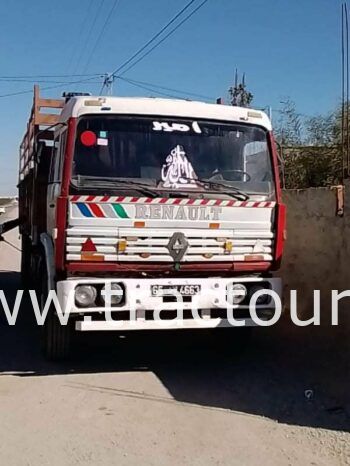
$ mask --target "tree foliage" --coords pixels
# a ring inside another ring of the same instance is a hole
[[[334,185],[342,183],[343,177],[343,165],[341,145],[341,109],[337,109],[329,114],[307,117],[297,112],[295,104],[288,98],[284,102],[275,126],[276,137],[284,163],[283,170],[283,187],[288,188],[302,188]]]
[[[243,107],[249,107],[252,102],[254,97],[253,94],[246,89],[246,85],[243,83],[241,83],[236,86],[232,87],[229,88],[229,94],[231,102],[231,105]]]
[[[300,114],[296,110],[296,106],[294,102],[289,99],[282,102],[284,107],[279,111],[280,113],[275,130],[279,143],[284,146],[296,146],[302,144],[302,124]]]
[[[236,69],[235,78],[235,82],[234,86],[231,86],[228,91],[231,105],[236,106],[245,107],[249,107],[253,100],[254,96],[247,88],[245,80],[245,74],[243,74],[241,82],[238,82],[238,73]]]

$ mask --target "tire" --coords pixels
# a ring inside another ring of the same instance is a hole
[[[62,325],[56,313],[54,306],[51,306],[48,312],[43,329],[42,347],[45,357],[50,361],[60,361],[68,358],[70,353],[72,332],[71,322],[68,321],[67,325]],[[42,290],[40,299],[41,305],[41,309],[42,311],[48,295],[47,274],[46,269],[42,275]]]

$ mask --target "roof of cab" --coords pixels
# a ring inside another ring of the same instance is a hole
[[[218,120],[234,122],[243,122],[258,125],[263,127],[270,131],[271,129],[271,123],[267,115],[260,110],[226,105],[211,104],[198,101],[192,101],[173,99],[156,98],[134,97],[122,97],[81,96],[72,98],[65,104],[61,114],[61,121],[65,121],[70,117],[79,117],[86,114],[110,114],[133,115],[147,115],[161,117],[177,117],[201,119]]]

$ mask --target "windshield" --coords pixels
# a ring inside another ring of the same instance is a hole
[[[223,192],[231,187],[246,193],[268,195],[274,191],[270,157],[265,129],[248,125],[171,118],[110,116],[93,115],[81,118],[78,124],[73,167],[73,178],[102,179],[110,178],[141,183],[153,189],[172,192],[213,190]],[[129,186],[124,182],[117,191],[127,190]],[[204,186],[203,181],[211,182]]]

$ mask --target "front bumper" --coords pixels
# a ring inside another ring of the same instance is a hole
[[[84,277],[80,278],[71,278],[57,283],[57,290],[58,300],[63,312],[69,312],[76,320],[75,329],[81,331],[97,330],[138,330],[183,329],[226,327],[232,326],[232,322],[227,317],[227,310],[230,309],[236,319],[244,318],[246,326],[257,325],[249,316],[249,302],[237,305],[230,305],[227,301],[227,286],[234,283],[244,284],[248,287],[255,285],[262,285],[281,297],[281,280],[277,278],[254,277],[214,278],[156,278],[152,279],[114,278],[101,278]],[[97,306],[85,308],[78,307],[74,301],[75,288],[79,285],[87,284],[99,287],[108,283],[123,283],[125,291],[125,297],[121,306],[113,307]],[[152,285],[165,285],[169,287],[177,285],[200,285],[200,290],[197,295],[178,300],[171,300],[164,296],[152,296],[151,289]],[[269,320],[269,311],[273,312],[275,308],[275,301],[271,298],[267,304],[256,305],[257,314],[261,313],[261,320]],[[167,317],[162,319],[162,311]]]

